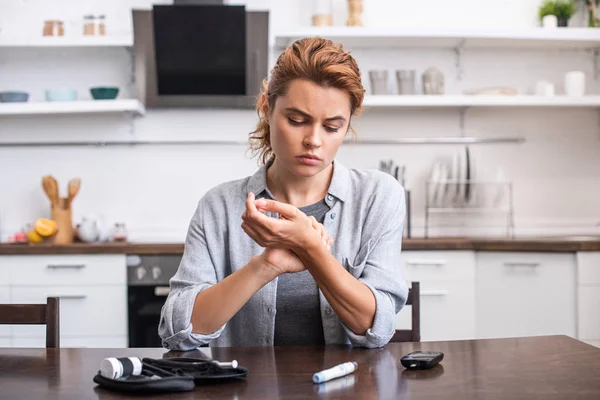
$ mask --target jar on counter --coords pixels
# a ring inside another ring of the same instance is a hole
[[[105,15],[99,15],[97,19],[97,31],[98,35],[102,35],[102,36],[106,35],[106,26],[105,22],[106,18]]]
[[[83,35],[86,36],[92,36],[96,35],[95,18],[93,15],[86,15],[85,17],[84,15],[83,31]]]
[[[114,229],[113,232],[113,240],[115,241],[122,242],[127,240],[128,233],[126,227],[124,223],[115,223]]]
[[[64,36],[65,31],[64,30],[64,22],[62,21],[55,21],[56,31],[57,36]]]
[[[312,26],[331,26],[333,23],[332,11],[333,7],[331,1],[333,0],[314,0],[314,5],[312,19]]]
[[[45,22],[44,20],[43,32],[43,36],[54,36],[54,27],[55,25],[54,20],[46,20]]]

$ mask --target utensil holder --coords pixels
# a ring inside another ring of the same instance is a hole
[[[57,232],[53,239],[54,244],[61,245],[68,244],[72,244],[74,239],[74,233],[72,221],[72,210],[68,204],[66,199],[60,199],[59,206],[52,207],[51,212],[51,217],[57,224]]]

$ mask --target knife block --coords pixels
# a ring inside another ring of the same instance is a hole
[[[51,217],[57,224],[57,232],[53,239],[54,244],[72,244],[74,239],[74,233],[72,221],[72,210],[66,198],[61,198],[59,202],[58,206],[53,206],[51,210]]]

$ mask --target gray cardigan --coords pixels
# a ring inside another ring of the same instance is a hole
[[[259,195],[266,187],[266,164],[252,176],[222,184],[208,191],[199,202],[189,226],[182,260],[177,272],[170,281],[170,292],[162,309],[159,334],[166,349],[189,350],[204,344],[212,346],[273,346],[276,304],[276,279],[267,284],[248,301],[229,322],[211,334],[192,334],[191,315],[196,295],[246,265],[252,257],[264,251],[241,228],[241,216],[245,209],[245,199],[250,191]],[[372,291],[376,300],[376,312],[373,325],[364,335],[357,335],[344,325],[327,301],[323,294],[319,292],[321,314],[326,344],[344,344],[372,348],[386,345],[394,334],[395,316],[405,304],[408,290],[402,274],[400,257],[405,211],[404,189],[393,177],[380,171],[348,169],[335,160],[333,177],[325,199],[330,208],[323,225],[334,241],[331,252],[343,267]]]

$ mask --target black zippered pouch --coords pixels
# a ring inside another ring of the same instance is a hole
[[[132,375],[113,379],[102,375],[100,371],[94,376],[93,381],[103,388],[108,390],[126,393],[151,394],[170,392],[181,392],[193,390],[196,384],[201,383],[244,378],[248,373],[248,369],[240,366],[234,368],[220,366],[211,360],[198,359],[194,358],[181,357],[177,358],[158,359],[142,358],[142,370],[140,375]]]

